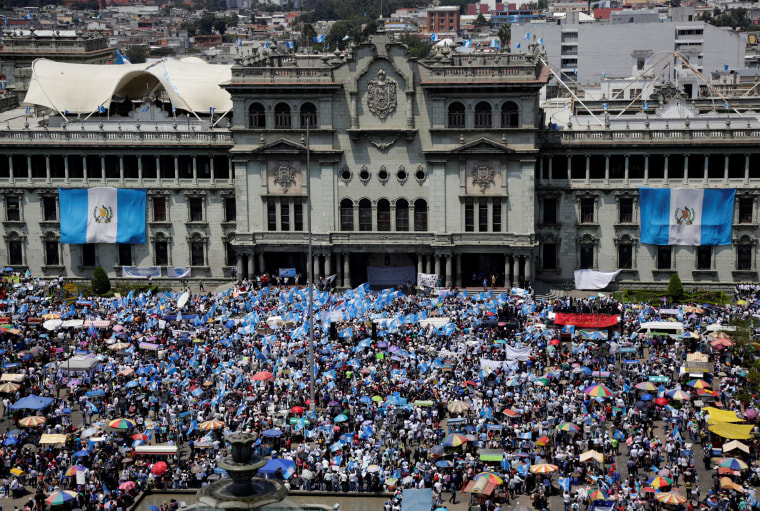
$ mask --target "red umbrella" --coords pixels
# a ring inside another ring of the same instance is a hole
[[[560,340],[558,339],[552,339],[549,344],[555,346],[560,344]]]
[[[154,474],[159,476],[164,474],[168,469],[166,462],[160,461],[153,465],[152,472]]]
[[[304,412],[304,411],[303,407],[299,406],[295,406],[290,409],[291,413],[295,414],[299,414]]]
[[[669,402],[668,401],[666,398],[660,397],[655,400],[655,402],[656,404],[661,405],[665,405]]]
[[[132,435],[132,439],[137,440],[145,441],[149,440],[149,436],[144,433],[139,433]]]
[[[255,381],[274,381],[274,377],[272,373],[267,371],[262,371],[255,373],[251,379]]]

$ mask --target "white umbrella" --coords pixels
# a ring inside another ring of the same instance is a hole
[[[59,319],[49,319],[51,320],[46,320],[43,324],[43,328],[44,328],[49,331],[50,331],[54,330],[58,328],[62,325],[63,321]]]
[[[314,474],[308,469],[304,469],[301,474],[301,476],[303,479],[310,480],[313,478]]]

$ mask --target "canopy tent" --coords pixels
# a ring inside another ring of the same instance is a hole
[[[81,64],[58,62],[46,59],[37,59],[32,64],[33,74],[24,103],[51,108],[62,114],[86,114],[97,112],[101,106],[109,109],[113,96],[131,100],[139,100],[162,89],[166,92],[174,108],[194,112],[207,113],[213,108],[222,113],[232,109],[231,95],[218,85],[231,80],[231,66],[204,64],[195,60],[187,61],[164,59],[157,62],[141,64],[107,65]]]
[[[424,488],[422,489],[404,489],[402,495],[402,511],[429,511],[433,508],[432,488]]]
[[[735,439],[744,440],[752,438],[751,432],[754,425],[737,424],[715,421],[708,422],[708,429],[713,433],[723,438],[735,440]]]
[[[176,455],[178,451],[177,450],[177,446],[165,445],[140,445],[135,447],[134,454],[163,455]]]
[[[291,460],[277,458],[268,460],[266,464],[258,470],[259,475],[268,476],[274,475],[279,468],[286,480],[295,472],[295,463]]]
[[[745,444],[737,440],[732,440],[727,442],[723,445],[723,451],[728,452],[732,450],[737,449],[741,450],[748,454],[750,451],[749,447]]]
[[[10,409],[15,410],[31,409],[34,410],[42,410],[53,404],[54,400],[53,398],[41,397],[32,394],[23,398],[10,406]]]
[[[709,415],[710,419],[716,422],[725,422],[732,423],[743,422],[743,419],[739,418],[734,411],[727,410],[723,410],[713,407],[705,407],[704,409]]]
[[[65,371],[69,372],[74,371],[89,371],[97,367],[101,362],[97,357],[91,356],[73,356],[68,359],[59,363],[58,368],[59,371]]]
[[[65,444],[67,440],[68,435],[64,434],[44,434],[40,437],[39,444]]]

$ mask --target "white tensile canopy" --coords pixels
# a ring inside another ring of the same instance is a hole
[[[196,59],[183,61],[170,59],[164,59],[153,63],[114,65],[77,64],[58,62],[46,59],[37,59],[32,64],[33,74],[24,103],[51,108],[62,114],[87,114],[98,111],[99,107],[109,108],[113,96],[131,100],[140,100],[156,90],[164,89],[175,108],[191,112],[204,113],[210,112],[213,107],[220,114],[232,109],[231,95],[218,85],[231,80],[231,66],[206,64]]]

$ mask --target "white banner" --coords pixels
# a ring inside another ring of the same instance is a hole
[[[161,267],[156,266],[152,267],[140,268],[132,266],[122,266],[122,273],[124,277],[139,278],[157,277],[161,277]]]
[[[603,289],[609,285],[614,280],[621,270],[617,270],[613,272],[604,272],[591,270],[585,269],[587,270],[575,270],[574,274],[575,280],[575,288],[579,290],[592,290]]]
[[[417,273],[417,281],[418,285],[433,288],[437,287],[438,279],[438,274]]]
[[[520,348],[515,348],[508,346],[504,346],[505,352],[508,360],[527,361],[530,357],[531,350],[530,347]]]
[[[178,267],[176,268],[167,268],[167,276],[170,278],[191,278],[191,267],[180,268],[182,267]]]

